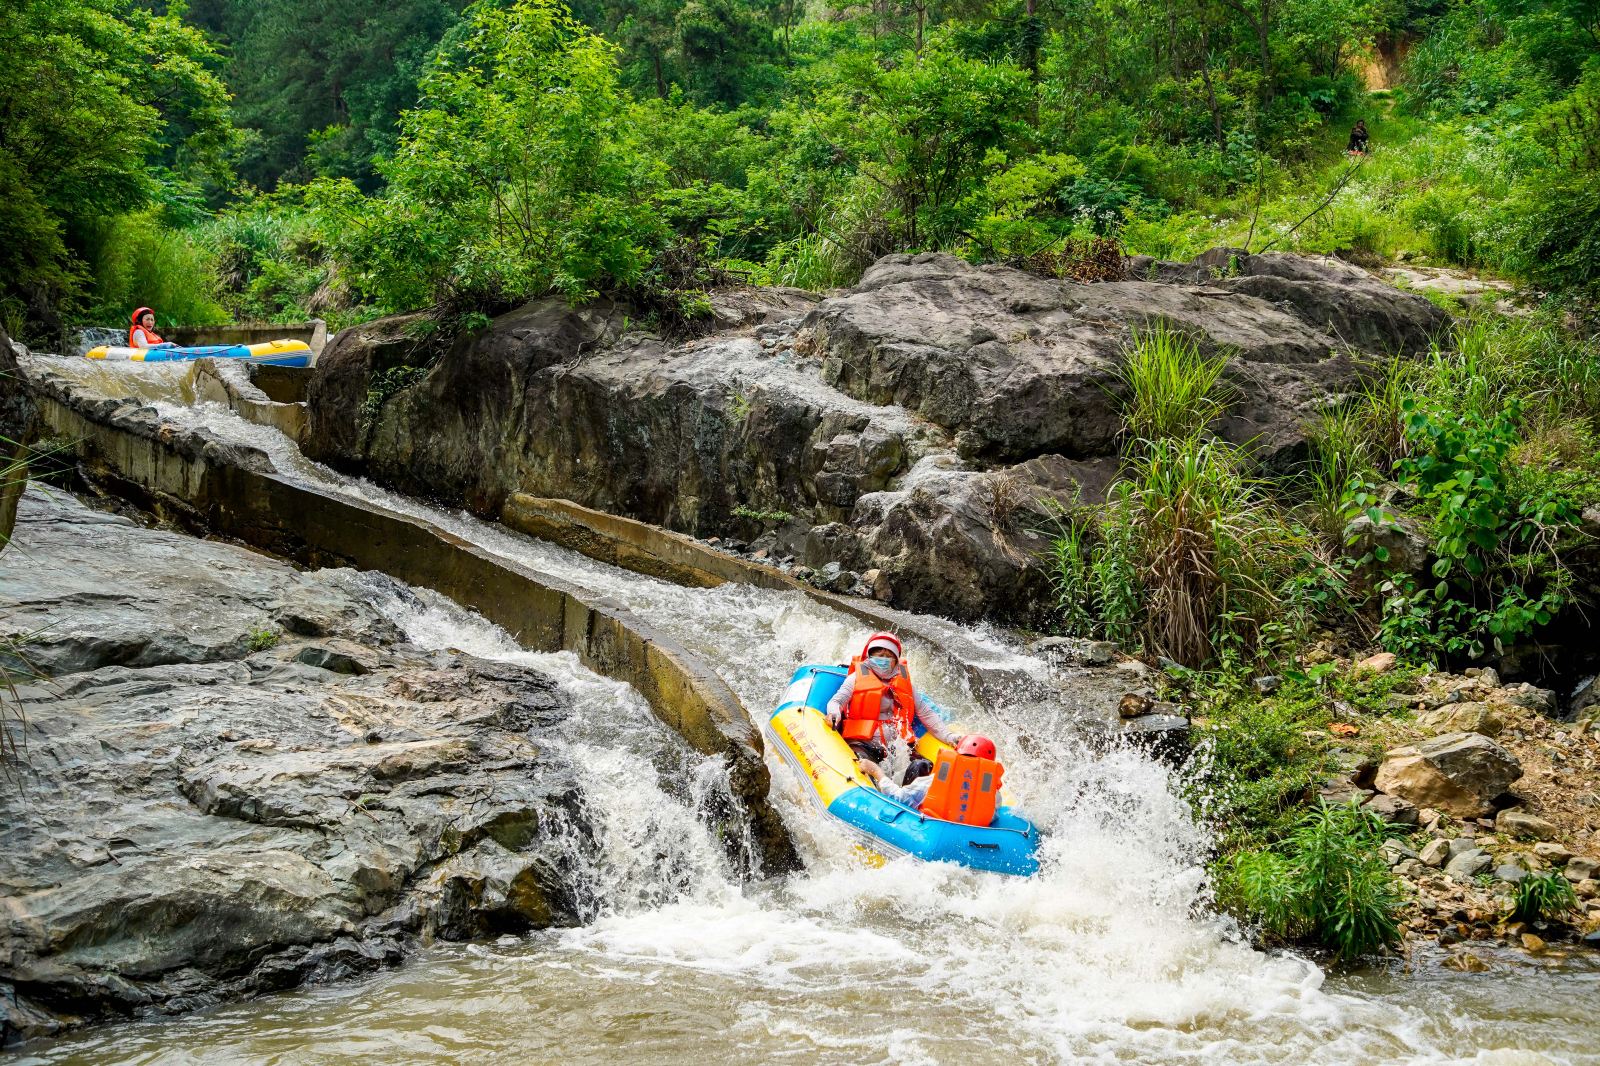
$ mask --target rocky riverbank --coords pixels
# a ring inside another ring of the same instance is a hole
[[[578,921],[570,861],[593,841],[578,775],[557,744],[572,705],[552,678],[533,669],[416,647],[362,592],[376,581],[397,597],[410,593],[381,577],[345,571],[303,572],[242,548],[155,530],[91,509],[65,493],[35,489],[23,498],[14,542],[0,557],[0,623],[8,636],[25,635],[27,658],[42,677],[18,689],[24,721],[6,720],[23,753],[0,796],[0,884],[5,900],[0,966],[0,1027],[9,1041],[100,1018],[186,1010],[227,998],[392,965],[416,937],[467,938]]]
[[[1323,796],[1334,801],[1357,800],[1391,824],[1395,834],[1383,848],[1406,899],[1401,924],[1408,940],[1462,946],[1446,957],[1446,965],[1473,970],[1488,964],[1472,944],[1507,943],[1542,955],[1581,941],[1600,947],[1600,703],[1581,699],[1562,716],[1556,692],[1525,684],[1503,685],[1493,669],[1474,669],[1465,674],[1431,673],[1389,695],[1390,705],[1366,716],[1350,713],[1331,728],[1350,772],[1326,784]],[[1545,921],[1509,920],[1516,885],[1535,873],[1556,873],[1569,883],[1577,902],[1574,909]],[[1351,666],[1355,671],[1391,670],[1394,656],[1378,655]]]

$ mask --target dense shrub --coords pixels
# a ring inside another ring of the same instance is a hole
[[[521,0],[507,8],[475,7],[460,65],[435,67],[422,81],[422,106],[405,116],[399,148],[381,167],[388,184],[383,196],[366,198],[351,182],[325,182],[314,189],[312,202],[325,218],[324,233],[332,249],[348,266],[348,284],[388,308],[442,306],[491,308],[552,290],[579,299],[606,285],[633,283],[666,240],[667,230],[648,200],[655,180],[650,159],[638,157],[611,46],[571,19],[555,0]]]
[[[1220,868],[1218,900],[1257,925],[1269,939],[1287,943],[1308,942],[1331,950],[1339,959],[1353,959],[1399,942],[1397,912],[1401,901],[1398,888],[1378,848],[1385,836],[1382,821],[1355,805],[1339,806],[1321,803],[1306,812],[1286,839],[1267,849],[1237,852]]]

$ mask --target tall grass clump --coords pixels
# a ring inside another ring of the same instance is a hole
[[[1243,473],[1240,452],[1222,441],[1192,439],[1186,440],[1149,440],[1119,489],[1117,501],[1125,516],[1135,519],[1138,578],[1146,589],[1142,633],[1147,647],[1188,666],[1207,663],[1220,641],[1231,636],[1252,642],[1277,605],[1276,585],[1283,572],[1284,535],[1253,481]]]
[[[217,325],[231,320],[221,301],[215,256],[188,231],[167,227],[156,210],[112,218],[96,236],[98,251],[93,263],[94,287],[89,319],[97,324],[126,327],[132,310],[144,304],[157,309],[158,327],[177,325]]]
[[[1269,624],[1281,624],[1280,590],[1304,550],[1304,536],[1287,526],[1247,467],[1245,450],[1208,435],[1208,428],[1227,411],[1229,390],[1222,377],[1227,355],[1204,355],[1195,340],[1163,323],[1137,333],[1126,349],[1124,417],[1127,431],[1122,476],[1111,486],[1105,506],[1077,516],[1055,541],[1052,559],[1062,621],[1075,631],[1097,634],[1192,667],[1207,665],[1223,651],[1254,650]]]
[[[1376,467],[1360,410],[1344,407],[1325,414],[1308,434],[1310,456],[1305,468],[1304,481],[1307,500],[1308,524],[1330,542],[1338,544],[1349,515],[1351,485],[1374,476]]]
[[[1579,902],[1572,886],[1563,875],[1554,872],[1530,873],[1515,884],[1510,904],[1508,919],[1512,921],[1530,922],[1557,918],[1574,910]]]
[[[1194,668],[1208,664],[1223,651],[1257,648],[1269,626],[1283,626],[1286,606],[1280,593],[1306,551],[1304,535],[1286,524],[1253,478],[1247,475],[1241,450],[1218,439],[1142,440],[1102,507],[1056,538],[1052,562],[1062,616],[1075,630],[1092,632]]]
[[[1226,411],[1229,390],[1221,377],[1227,361],[1227,354],[1205,355],[1196,340],[1163,321],[1135,333],[1130,343],[1124,348],[1125,362],[1120,375],[1128,393],[1123,415],[1128,435],[1135,440],[1182,440],[1199,436]]]
[[[1285,839],[1267,849],[1237,852],[1219,867],[1218,897],[1225,907],[1260,927],[1265,938],[1281,943],[1307,943],[1325,948],[1342,960],[1358,958],[1399,942],[1397,911],[1401,901],[1395,881],[1379,850],[1384,838],[1383,822],[1354,803],[1340,806],[1322,802],[1305,813]]]
[[[18,685],[35,679],[39,676],[25,656],[24,650],[30,639],[30,634],[0,636],[0,777],[10,776],[14,767],[21,765],[23,754],[23,734],[27,724]]]

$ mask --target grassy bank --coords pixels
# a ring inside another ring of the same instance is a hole
[[[1253,465],[1249,449],[1217,440],[1207,430],[1230,402],[1217,365],[1181,337],[1159,330],[1138,337],[1128,350],[1128,430],[1122,473],[1104,503],[1064,515],[1054,554],[1062,627],[1073,634],[1107,638],[1166,666],[1167,685],[1197,713],[1205,749],[1192,781],[1194,801],[1217,829],[1222,851],[1215,870],[1222,900],[1277,939],[1306,939],[1352,955],[1392,940],[1396,899],[1376,850],[1383,831],[1367,815],[1323,809],[1318,791],[1351,752],[1338,735],[1384,738],[1397,711],[1388,697],[1426,669],[1491,661],[1576,619],[1581,607],[1567,562],[1586,540],[1579,527],[1582,509],[1600,502],[1600,344],[1555,312],[1513,318],[1479,310],[1424,359],[1372,368],[1366,387],[1312,427],[1312,456],[1298,471],[1269,475]],[[1337,652],[1354,659],[1380,647],[1398,655],[1399,669],[1363,676],[1330,663]],[[1327,917],[1334,912],[1363,915],[1335,928]],[[1316,871],[1337,861],[1345,875],[1331,880]]]

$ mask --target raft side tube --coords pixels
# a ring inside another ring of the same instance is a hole
[[[92,359],[148,363],[192,361],[204,358],[238,359],[253,363],[295,367],[309,366],[312,356],[311,347],[302,341],[280,340],[246,345],[214,345],[187,347],[173,346],[146,348],[119,346],[100,346],[85,352],[85,357]]]

